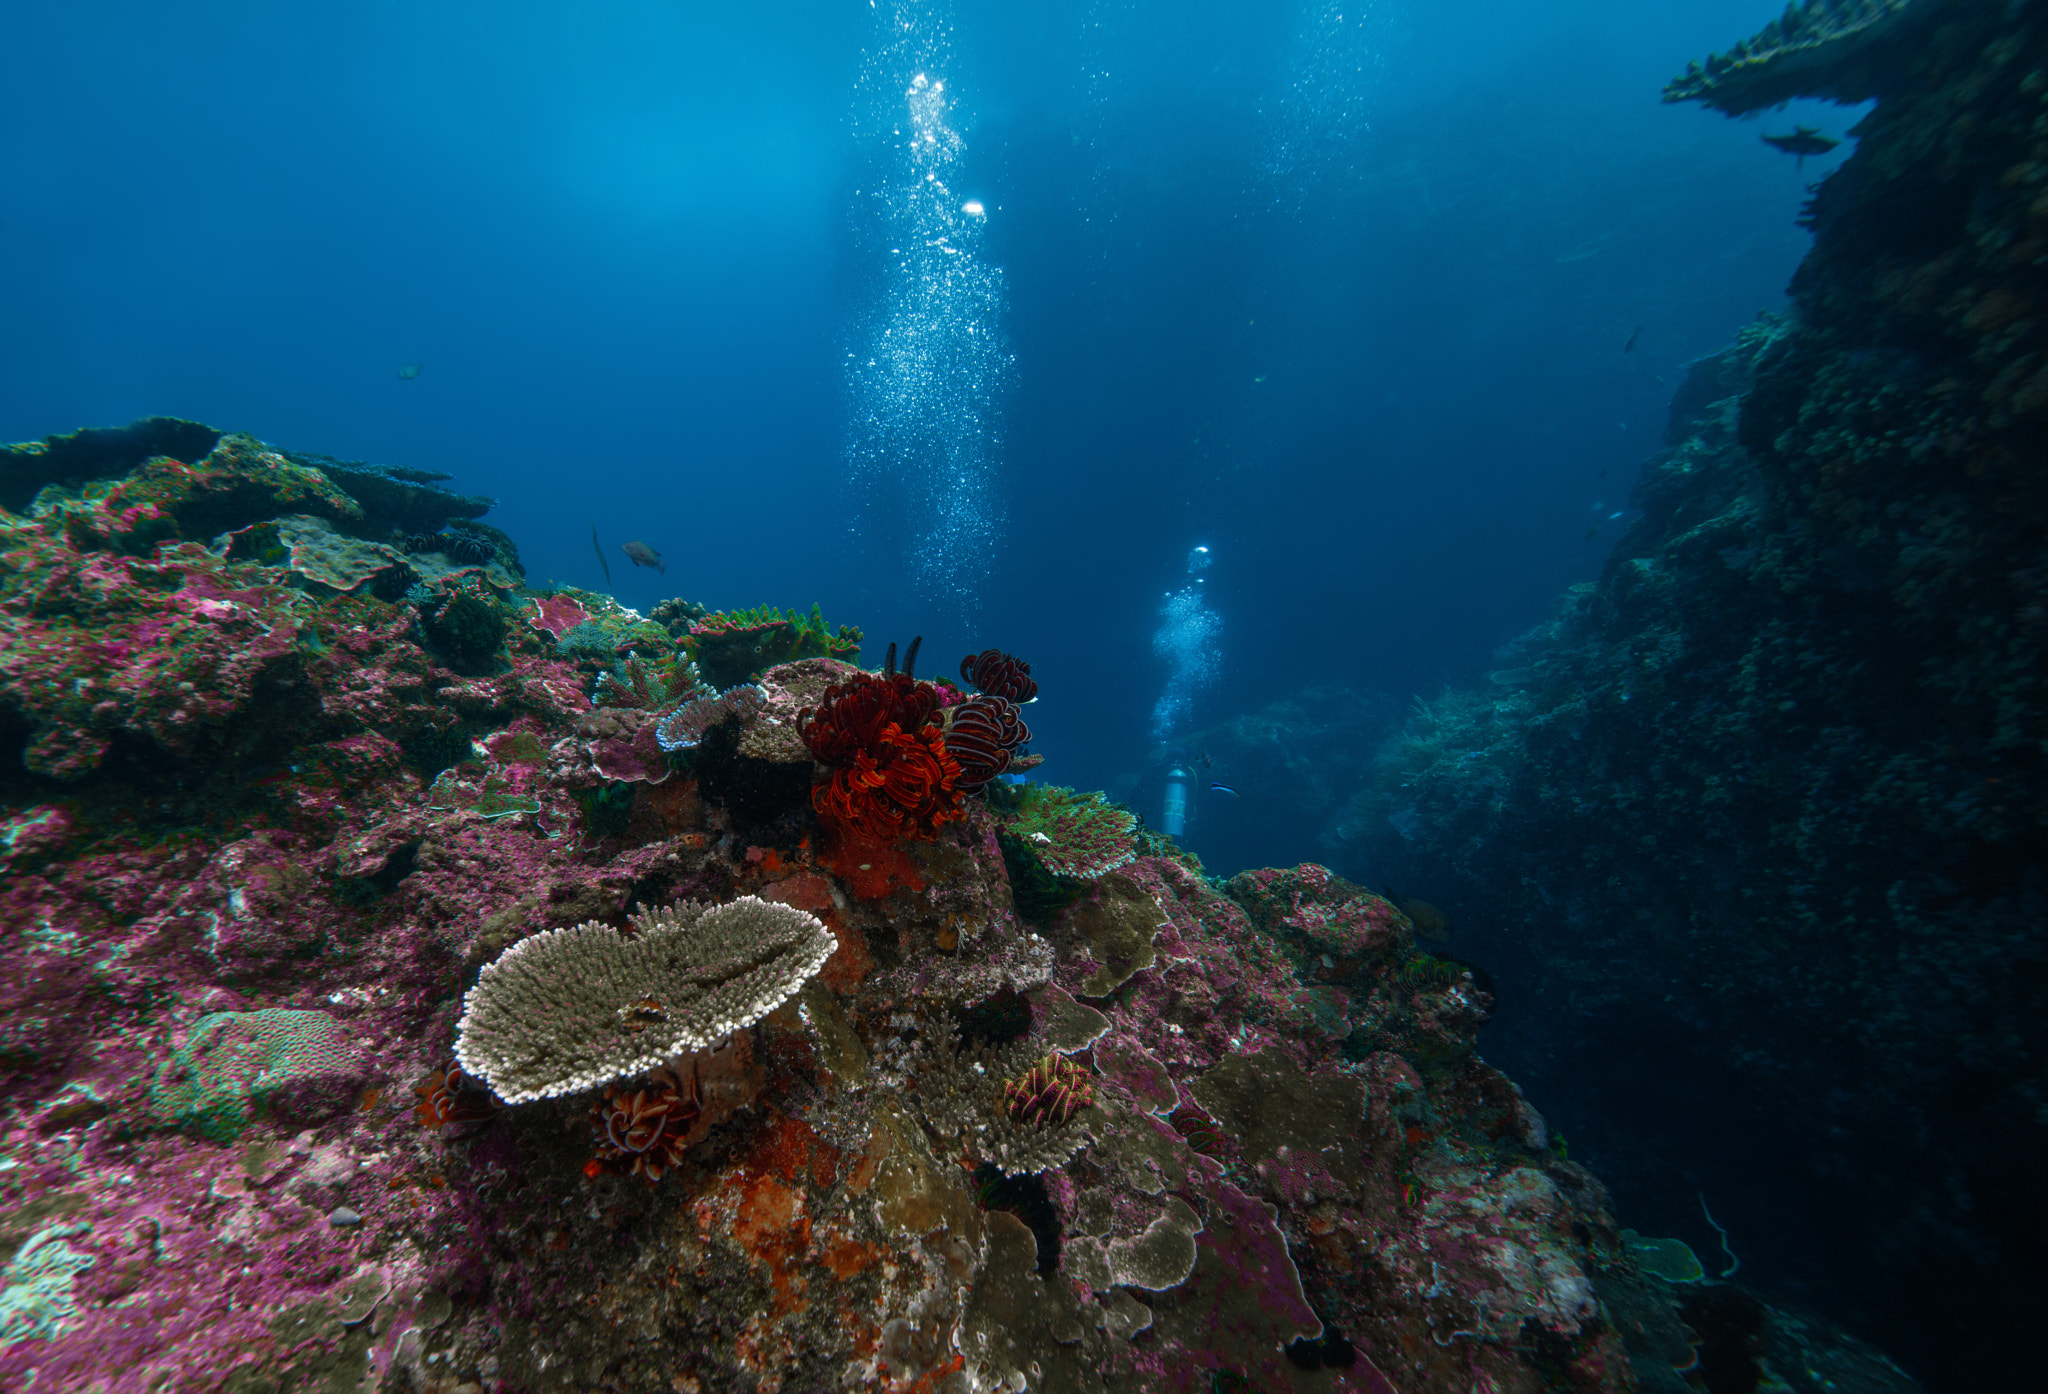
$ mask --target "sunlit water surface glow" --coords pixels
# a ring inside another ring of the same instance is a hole
[[[851,414],[848,456],[858,507],[852,526],[863,545],[901,547],[904,555],[883,560],[908,572],[921,600],[956,619],[978,610],[1005,522],[998,481],[1001,417],[1013,366],[1000,331],[1007,297],[1001,270],[985,261],[975,246],[990,210],[953,187],[964,146],[949,118],[954,98],[945,77],[951,22],[945,5],[903,0],[887,10],[887,34],[869,53],[855,120],[871,153],[876,187],[858,190],[857,217],[874,220],[886,261],[869,302],[858,309],[847,359]]]

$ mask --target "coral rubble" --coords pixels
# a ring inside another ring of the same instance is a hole
[[[1564,1158],[1513,1084],[1474,1053],[1486,990],[1468,972],[1418,972],[1405,920],[1386,902],[1315,866],[1241,876],[1226,886],[1136,829],[1127,811],[1069,792],[963,791],[942,714],[968,706],[954,691],[799,653],[755,672],[751,653],[695,647],[601,595],[528,591],[500,541],[493,561],[362,536],[360,485],[313,458],[161,424],[23,454],[68,462],[0,521],[0,1387],[186,1394],[188,1390],[542,1391],[1624,1389],[1690,1359],[1685,1295],[1617,1230],[1601,1185]],[[696,662],[753,680],[698,712]],[[822,625],[776,617],[778,643],[832,647]],[[733,631],[669,607],[686,641]],[[1013,892],[1012,868],[1056,882],[1057,895]],[[986,696],[998,754],[1012,696]]]

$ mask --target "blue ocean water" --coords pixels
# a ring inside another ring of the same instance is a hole
[[[1124,796],[1158,824],[1170,764],[1191,769],[1189,844],[1218,873],[1320,857],[1329,814],[1202,759],[1201,733],[1321,684],[1355,695],[1358,750],[1447,685],[1483,683],[1502,647],[1601,570],[1686,368],[1784,299],[1810,238],[1795,221],[1811,187],[1851,154],[1858,111],[1803,102],[1754,122],[1657,100],[1672,75],[1773,18],[1777,0],[1567,0],[1541,7],[1496,0],[798,0],[788,4],[368,2],[342,7],[19,0],[0,9],[0,321],[0,441],[175,414],[303,450],[445,471],[459,490],[491,495],[532,579],[605,589],[644,610],[673,595],[723,608],[776,603],[865,628],[871,667],[888,643],[922,635],[927,675],[988,644],[1029,659],[1044,696],[1027,713],[1045,779]],[[1761,1180],[1630,1167],[1621,1127],[1579,1143],[1635,1223],[1707,1242],[1705,1188],[1751,1246],[1775,1217]],[[1646,1073],[1625,1092],[1538,1097],[1554,1118],[1696,1108]],[[1832,154],[1797,161],[1758,139],[1803,123],[1844,141]],[[1539,1052],[1506,1026],[1493,1059],[1534,1081]],[[1748,1271],[1768,1281],[1795,1269],[1796,1232]],[[625,541],[658,547],[665,573],[630,566]]]
[[[167,412],[312,451],[446,470],[460,488],[493,495],[533,578],[602,585],[588,534],[606,539],[622,600],[801,605],[945,656],[996,643],[1033,661],[1048,696],[1031,713],[1049,779],[1128,789],[1173,735],[1316,682],[1344,681],[1398,704],[1471,672],[1600,562],[1684,365],[1775,305],[1807,239],[1792,221],[1806,187],[1851,148],[1801,166],[1758,142],[1759,126],[1656,100],[1671,74],[1768,19],[1771,1],[1452,3],[816,0],[781,5],[370,3],[341,8],[27,1],[0,14],[13,74],[0,92],[1,437],[14,440]],[[1214,561],[1200,579],[1193,675],[1154,640],[1196,545]],[[1288,854],[1217,817],[1190,834],[1220,870]],[[666,575],[626,566],[616,547],[636,537],[663,551]],[[1847,113],[1787,112],[1841,135]]]

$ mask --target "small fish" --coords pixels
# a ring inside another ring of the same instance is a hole
[[[1589,528],[1584,535],[1584,540],[1589,542],[1598,536],[1601,530],[1600,526],[1596,524],[1595,526]]]
[[[1233,797],[1239,797],[1237,791],[1230,787],[1219,782],[1212,782],[1207,786],[1210,791]]]
[[[622,550],[635,566],[649,567],[665,575],[665,567],[658,551],[644,542],[636,539],[622,545]]]
[[[1631,354],[1636,348],[1643,330],[1643,326],[1638,326],[1627,339],[1621,350],[1623,354]]]
[[[1449,940],[1450,921],[1446,913],[1429,902],[1412,898],[1396,902],[1398,907],[1409,919],[1419,937],[1440,942]]]
[[[1804,157],[1823,155],[1838,147],[1839,141],[1822,136],[1818,129],[1800,125],[1791,133],[1779,135],[1764,134],[1760,138],[1763,142],[1784,153],[1792,153],[1799,157],[1802,165]]]
[[[1209,752],[1203,751],[1200,757],[1202,766],[1206,769],[1211,767],[1213,762]]]
[[[599,558],[605,577],[608,590],[613,586],[613,582],[606,557],[600,543],[596,527],[593,521],[592,528],[592,541],[594,549]]]
[[[405,363],[398,368],[396,374],[400,379],[409,381],[417,378],[423,372],[423,365],[416,363]]]
[[[1609,514],[1609,521],[1618,520],[1624,516],[1624,511],[1617,511]]]

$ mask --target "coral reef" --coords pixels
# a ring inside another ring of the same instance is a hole
[[[850,661],[859,655],[862,639],[859,629],[843,625],[829,630],[819,607],[815,603],[807,616],[793,610],[785,614],[773,606],[705,614],[688,622],[687,649],[709,682],[722,689],[750,682],[772,667],[806,658],[827,657]]]
[[[1553,620],[1508,650],[1484,690],[1455,692],[1418,710],[1333,831],[1339,865],[1441,903],[1457,923],[1459,952],[1485,964],[1522,1001],[1488,1051],[1547,1101],[1629,1209],[1710,1242],[1695,1199],[1703,1184],[1757,1277],[1788,1283],[1887,1332],[1902,1356],[1950,1389],[1985,1388],[2032,1378],[2026,1298],[2048,1227],[2029,1170],[2045,1146],[2041,1061],[2048,1056],[2048,945],[2040,868],[2048,864],[2048,572],[2039,561],[2048,523],[2048,14],[2041,5],[1807,4],[1706,81],[1683,78],[1671,91],[1737,112],[1797,94],[1876,99],[1853,154],[1819,189],[1807,213],[1815,243],[1793,281],[1794,319],[1753,324],[1728,351],[1695,365],[1635,494],[1641,512],[1594,584],[1568,594]],[[1758,1184],[1757,1146],[1770,1140],[1771,1184]]]
[[[1056,786],[1031,784],[991,801],[1006,836],[1005,847],[1058,878],[1093,879],[1128,863],[1137,855],[1132,833],[1137,821],[1135,815],[1110,803],[1099,794],[1086,794]]]
[[[286,548],[226,557],[180,531],[137,541],[105,507],[127,476],[6,516],[0,802],[0,1386],[118,1394],[336,1390],[449,1394],[825,1390],[1299,1390],[1668,1388],[1694,1356],[1882,1382],[1882,1362],[1720,1284],[1649,1274],[1591,1174],[1564,1158],[1517,1089],[1474,1050],[1490,999],[1472,972],[1417,973],[1406,921],[1387,902],[1312,865],[1212,882],[1194,861],[1077,794],[1062,797],[1123,837],[1116,867],[1037,902],[1014,892],[1004,787],[961,801],[942,738],[949,692],[819,655],[774,667],[692,746],[662,750],[663,684],[682,668],[673,635],[598,595],[525,591],[498,562],[421,575],[415,595],[299,583]],[[312,516],[317,480],[282,470],[296,492],[241,528]]]
[[[1796,97],[1821,97],[1850,105],[1867,100],[1883,91],[1886,73],[1901,66],[1949,0],[1793,0],[1782,15],[1753,36],[1688,67],[1687,73],[1666,85],[1665,102],[1694,100],[1732,115],[1744,115],[1780,105]]]

